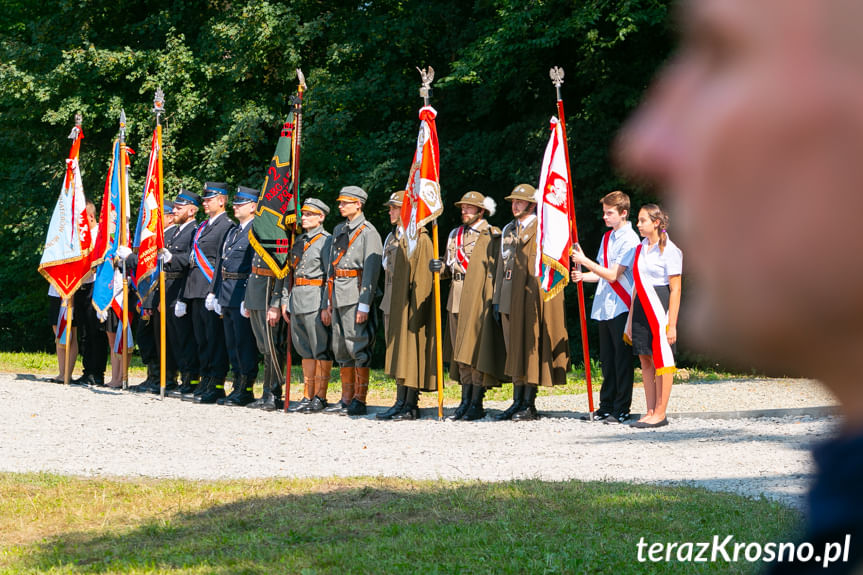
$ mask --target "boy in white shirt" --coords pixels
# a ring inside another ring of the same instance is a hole
[[[620,191],[613,191],[602,198],[603,218],[607,227],[612,228],[603,236],[596,262],[589,259],[577,244],[573,247],[572,262],[588,270],[585,274],[574,267],[571,273],[572,281],[598,282],[592,308],[591,318],[599,322],[600,356],[603,378],[600,394],[600,404],[594,414],[594,419],[623,423],[629,420],[634,376],[633,350],[623,341],[630,306],[633,282],[632,267],[634,252],[639,243],[639,238],[628,219],[630,200],[628,195]]]

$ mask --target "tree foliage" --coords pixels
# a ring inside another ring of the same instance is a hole
[[[205,180],[260,187],[296,82],[295,68],[301,67],[307,76],[301,192],[332,202],[340,186],[357,183],[370,193],[369,216],[382,231],[388,227],[382,203],[390,192],[403,187],[416,136],[419,76],[414,67],[435,67],[432,103],[438,113],[445,212],[440,225],[444,232],[457,223],[452,202],[472,188],[501,200],[518,182],[536,183],[556,97],[547,72],[555,64],[566,69],[564,92],[581,236],[588,252],[595,250],[601,231],[597,199],[622,185],[608,154],[614,135],[671,47],[666,25],[669,0],[536,0],[478,0],[284,1],[167,0],[143,3],[126,0],[0,0],[0,119],[0,177],[3,183],[0,241],[6,259],[0,269],[0,349],[45,348],[51,336],[44,317],[46,284],[36,272],[50,215],[59,190],[73,114],[83,112],[85,139],[80,153],[85,192],[99,204],[120,108],[129,116],[127,142],[138,154],[131,170],[132,206],[141,191],[153,118],[151,111],[154,90],[161,85],[166,95],[164,164],[167,195],[172,196],[183,186],[198,190]],[[574,296],[568,293],[573,350],[580,348]],[[501,225],[509,219],[504,205],[492,222]]]

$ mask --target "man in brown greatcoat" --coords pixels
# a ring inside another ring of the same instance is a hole
[[[451,364],[451,377],[462,385],[462,401],[449,420],[476,420],[484,417],[483,399],[485,388],[499,385],[499,381],[504,378],[504,349],[503,334],[492,309],[493,279],[500,250],[500,230],[484,220],[486,214],[494,215],[495,202],[476,191],[469,191],[455,204],[461,208],[463,224],[451,232],[447,243],[446,276],[453,280],[447,305],[449,338],[444,339],[447,346],[446,355]],[[433,270],[443,268],[442,263],[435,259],[430,266]]]
[[[385,368],[387,374],[397,380],[397,402],[391,409],[380,415],[379,419],[390,419],[396,421],[419,419],[418,399],[420,391],[432,391],[436,389],[435,368],[435,312],[433,294],[433,275],[428,265],[434,254],[433,246],[426,229],[419,228],[415,245],[409,250],[408,240],[403,233],[394,232],[398,237],[394,250],[388,252],[385,247],[385,263],[389,301],[386,334],[387,349]],[[391,211],[397,207],[393,201],[390,205]],[[402,195],[397,198],[401,203]]]
[[[519,184],[505,200],[511,201],[514,220],[504,227],[500,258],[497,263],[494,304],[501,317],[507,353],[505,373],[513,378],[513,404],[494,419],[531,420],[538,418],[535,402],[538,386],[565,385],[569,359],[564,302],[562,293],[545,302],[539,279],[535,274],[537,220],[536,215],[536,190],[528,184]]]

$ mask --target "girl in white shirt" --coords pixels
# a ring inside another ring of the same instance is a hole
[[[637,249],[633,266],[634,285],[633,298],[626,334],[632,343],[634,354],[638,355],[641,363],[647,408],[647,413],[631,426],[639,428],[653,428],[667,425],[666,411],[676,368],[673,355],[677,338],[676,328],[680,303],[682,263],[682,251],[667,237],[668,217],[656,204],[646,204],[639,212],[637,228],[644,239]]]

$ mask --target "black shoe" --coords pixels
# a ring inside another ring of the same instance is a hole
[[[522,410],[525,385],[514,385],[513,392],[513,404],[503,412],[493,417],[494,420],[501,421],[510,420],[514,414]]]
[[[190,382],[191,389],[189,392],[182,394],[181,399],[184,401],[194,401],[195,398],[201,395],[201,393],[205,390],[209,383],[209,376],[202,376],[198,382],[194,384],[194,381]]]
[[[276,399],[270,390],[265,390],[262,397],[246,405],[246,407],[271,412],[281,408],[277,406]]]
[[[456,409],[446,420],[455,421],[462,419],[470,406],[470,402],[472,386],[467,384],[461,384],[462,392],[461,402]]]
[[[397,385],[397,395],[395,404],[383,412],[376,414],[375,417],[378,420],[390,420],[396,415],[402,412],[405,404],[405,399],[407,392],[405,385]]]
[[[324,409],[324,413],[332,414],[347,415],[348,405],[341,400],[338,401],[338,402],[329,406]]]
[[[195,398],[195,402],[201,404],[215,404],[220,399],[225,397],[224,388],[224,379],[220,378],[211,378],[209,388],[206,392]]]
[[[512,416],[512,421],[531,421],[539,419],[539,415],[535,407],[531,405],[525,405],[523,409],[519,411]]]
[[[366,404],[354,398],[351,402],[347,409],[345,414],[349,416],[361,416],[367,414],[367,409]]]
[[[668,422],[667,417],[659,422],[653,423],[640,422],[638,421],[632,424],[631,427],[635,428],[644,429],[650,429],[662,427],[667,426]]]
[[[237,394],[234,398],[225,400],[224,405],[228,406],[239,407],[243,407],[248,405],[255,401],[253,393],[251,388],[246,389],[244,388],[241,392]]]
[[[170,397],[179,398],[186,394],[193,394],[195,388],[198,383],[198,376],[193,377],[189,374],[183,374],[181,377],[181,385],[176,389],[172,389],[168,394]]]
[[[327,401],[315,396],[311,401],[306,404],[303,408],[298,411],[302,413],[318,413],[324,410],[327,406]]]
[[[91,386],[95,385],[95,379],[93,375],[89,374],[84,374],[76,379],[70,381],[71,386],[72,385],[87,386]]]
[[[597,410],[593,414],[593,421],[602,421],[610,417],[611,415],[610,413]],[[580,417],[581,420],[586,421],[590,421],[591,419],[590,414],[587,414]]]
[[[312,401],[311,399],[303,397],[300,401],[293,405],[288,407],[287,411],[293,413],[304,411]]]
[[[391,417],[391,421],[410,421],[420,419],[420,411],[418,407],[414,406],[415,407],[408,407],[404,409],[400,412]]]
[[[612,417],[605,419],[604,424],[625,424],[631,420],[631,414],[627,412],[627,413],[622,414]]]
[[[245,385],[241,376],[235,374],[232,383],[232,389],[231,393],[226,396],[228,397],[221,398],[216,401],[216,405],[225,405],[228,400],[232,400],[239,395]]]

